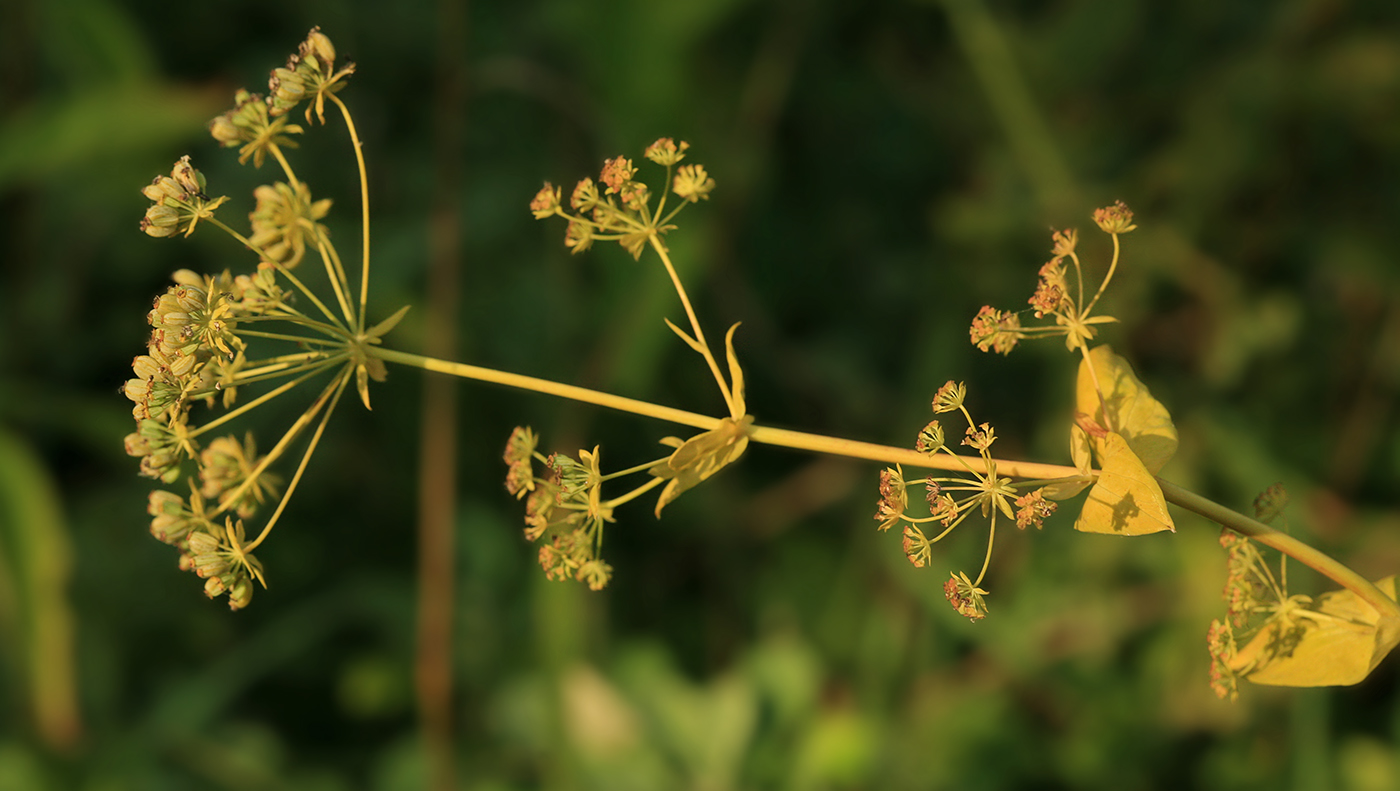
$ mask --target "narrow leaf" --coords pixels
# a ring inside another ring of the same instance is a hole
[[[1089,436],[1078,424],[1070,423],[1070,445],[1071,457],[1080,474],[1084,476],[1090,476],[1092,468],[1091,447]],[[1094,482],[1086,477],[1085,479],[1054,484],[1044,487],[1043,496],[1053,500],[1066,500],[1077,495]]]
[[[379,338],[391,331],[402,319],[410,309],[411,305],[405,305],[388,318],[382,321],[366,332],[367,336],[371,338]]]
[[[731,395],[733,400],[731,417],[737,420],[746,414],[744,377],[736,356],[733,344],[733,337],[740,323],[735,323],[728,331],[725,338],[726,352],[730,376]]]
[[[369,375],[369,371],[366,364],[362,363],[355,368],[357,390],[366,409],[371,410],[370,400],[368,387]]]
[[[1109,433],[1103,440],[1105,451],[1098,480],[1090,492],[1075,526],[1077,531],[1119,535],[1141,535],[1175,529],[1163,496],[1153,476],[1119,433]]]
[[[697,435],[683,442],[667,460],[653,466],[648,472],[652,475],[669,481],[659,497],[655,512],[659,519],[663,508],[686,491],[714,474],[741,456],[748,444],[748,430],[753,421],[752,417],[747,416],[738,420],[724,418],[716,428]]]
[[[704,347],[695,339],[667,319],[663,317],[663,320],[670,329],[675,333],[689,346],[698,353],[704,354]]]

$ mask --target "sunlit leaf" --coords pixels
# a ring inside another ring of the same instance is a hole
[[[730,381],[733,401],[731,418],[740,418],[746,414],[744,377],[736,356],[733,344],[733,337],[740,324],[735,322],[728,331],[725,338],[726,352],[730,376]]]
[[[1349,685],[1361,682],[1400,641],[1400,618],[1381,615],[1352,591],[1344,589],[1321,595],[1310,609],[1294,612],[1287,623],[1277,617],[1258,632],[1230,661],[1230,667],[1251,682],[1268,685],[1303,687]],[[1393,575],[1375,583],[1382,592],[1393,600],[1396,596],[1395,579]]]
[[[1136,377],[1127,361],[1112,353],[1110,346],[1102,345],[1091,350],[1089,356],[1103,394],[1105,408],[1101,409],[1094,379],[1087,364],[1081,360],[1076,387],[1076,403],[1078,411],[1088,416],[1097,423],[1121,435],[1149,472],[1154,476],[1175,453],[1178,443],[1178,435],[1167,409],[1153,398],[1147,387]],[[1105,448],[1103,439],[1090,437],[1096,452],[1102,459]]]
[[[691,348],[698,353],[704,354],[704,346],[691,336],[668,319],[662,317],[665,324]]]
[[[1070,447],[1073,463],[1084,479],[1049,485],[1044,488],[1042,493],[1045,498],[1055,500],[1064,500],[1076,496],[1093,482],[1089,477],[1092,467],[1092,446],[1088,435],[1079,425],[1072,423],[1070,427]]]
[[[367,336],[372,339],[378,339],[389,332],[397,325],[410,309],[411,305],[405,305],[388,318],[375,325],[366,332]]]
[[[649,471],[651,475],[670,481],[662,491],[656,507],[656,514],[659,518],[663,508],[686,491],[709,477],[742,455],[748,444],[748,429],[754,420],[751,415],[738,420],[724,417],[716,428],[697,435],[683,442],[667,460],[652,467]]]
[[[1141,535],[1175,529],[1159,485],[1124,439],[1116,433],[1109,433],[1102,441],[1104,449],[1099,477],[1087,498],[1075,526],[1078,531],[1119,535]]]

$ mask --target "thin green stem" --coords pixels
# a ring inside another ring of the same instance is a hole
[[[322,371],[348,359],[350,353],[342,353],[331,356],[323,356],[317,359],[297,365],[289,364],[281,369],[273,366],[240,373],[229,386],[240,387],[298,374],[309,371],[314,372]]]
[[[1105,291],[1115,272],[1120,256],[1120,247],[1119,234],[1111,234],[1114,247],[1113,255],[1109,269],[1097,292],[1091,301],[1081,312],[1081,316],[1087,318],[1098,301]]]
[[[298,180],[293,170],[283,154],[279,146],[275,143],[270,142],[268,148],[279,163],[288,179],[289,185],[295,191],[299,184]]]
[[[320,299],[297,278],[292,274],[288,268],[278,261],[267,259],[274,266],[281,275],[285,277],[318,308],[327,319],[336,327],[348,333],[348,327],[344,324],[322,303]]]
[[[322,357],[325,353],[321,351],[295,353],[254,360],[250,360],[245,363],[245,367],[241,373],[247,375],[263,373],[264,368],[271,370],[275,366],[287,366],[292,364],[313,361]]]
[[[731,415],[736,418],[741,416],[734,414],[736,406],[733,396],[707,343],[700,325],[683,286],[664,246],[656,234],[652,234],[649,238],[651,245],[660,257],[671,279],[689,319],[694,337],[700,348],[699,350],[712,372]]]
[[[294,388],[340,361],[336,357],[328,360],[323,364],[292,381],[284,384],[246,403],[191,431],[189,436],[193,438],[212,430],[265,403]]]
[[[262,543],[277,522],[292,494],[297,486],[322,435],[330,417],[333,413],[340,397],[352,376],[351,371],[347,368],[338,379],[333,396],[304,453],[301,461],[276,509],[260,533],[254,540],[243,547],[244,552],[250,552]]]
[[[270,464],[277,460],[305,426],[314,419],[326,402],[333,390],[344,385],[342,380],[352,375],[348,369],[338,378],[330,382],[313,403],[293,424],[284,434],[279,441],[248,474],[243,483],[221,496],[220,506],[208,516],[212,518],[226,511],[230,505],[236,502],[267,468]]]
[[[325,339],[279,333],[273,333],[255,330],[247,330],[240,327],[238,331],[238,336],[258,337],[273,340],[280,340],[299,344],[303,343],[333,345],[345,345],[345,339],[338,337],[333,337]]]
[[[650,403],[546,380],[372,346],[365,349],[368,356],[436,372],[538,392],[708,430],[718,427],[720,419]],[[1400,606],[1351,569],[1302,542],[1160,478],[1159,483],[1167,500],[1281,551],[1353,591],[1386,616],[1400,617]],[[753,425],[747,434],[752,442],[812,452],[899,465],[916,469],[938,469],[956,471],[969,468],[968,459],[949,452],[947,460],[915,450],[758,425]],[[999,473],[1018,479],[1058,479],[1083,477],[1076,467],[1031,462],[993,459]]]
[[[973,583],[973,587],[978,587],[982,581],[987,571],[992,553],[996,531],[996,512],[993,511],[990,523],[988,544],[982,567],[977,578]]]
[[[351,337],[343,326],[313,319],[295,310],[287,311],[283,310],[275,313],[264,313],[260,315],[240,316],[236,318],[240,325],[270,322],[284,322],[296,326],[314,330],[342,342],[351,340]]]
[[[623,477],[632,474],[648,470],[660,463],[665,463],[670,456],[666,456],[656,460],[644,463],[625,469],[602,475],[599,480],[602,481],[607,481]]]
[[[369,206],[367,173],[360,139],[347,106],[333,93],[326,93],[327,97],[340,109],[352,141],[357,162],[361,190],[362,210],[362,261],[359,309],[357,331],[363,332],[365,328],[365,317],[370,269],[370,211]]]
[[[312,223],[319,253],[337,301],[348,325],[354,326],[356,322],[356,315],[351,307],[345,292],[349,285],[344,282],[345,278],[343,272],[340,268],[340,259],[326,237],[319,229],[315,229]]]
[[[215,216],[210,216],[204,220],[214,225],[222,230],[244,246],[257,254],[261,257],[266,258],[264,251],[258,246],[251,243],[248,238],[239,233],[226,224],[219,220]]]
[[[1084,305],[1083,292],[1083,283],[1084,277],[1081,262],[1075,251],[1071,250],[1069,255],[1075,267],[1077,296],[1075,305]]]
[[[631,501],[659,485],[666,482],[666,479],[658,478],[652,478],[651,480],[628,493],[602,503],[603,507],[614,508]]]

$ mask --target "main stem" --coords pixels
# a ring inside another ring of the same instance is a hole
[[[1163,479],[1156,478],[1166,500],[1267,545],[1307,565],[1351,591],[1384,616],[1400,617],[1400,606],[1362,576],[1314,547]],[[539,392],[706,430],[718,427],[720,419],[656,404],[547,380],[372,346],[365,349],[368,356],[436,372]],[[750,426],[749,438],[752,442],[923,469],[962,470],[970,460],[982,464],[982,458],[968,459],[952,454],[929,455],[915,450],[764,426]],[[993,458],[998,473],[1021,479],[1048,479],[1074,477],[1082,474],[1074,467]]]

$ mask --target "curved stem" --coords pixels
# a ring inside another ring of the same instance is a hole
[[[994,510],[990,523],[988,544],[982,567],[977,578],[973,583],[973,587],[978,587],[984,578],[989,565],[994,543],[996,528],[996,514]]]
[[[308,409],[298,418],[277,443],[247,475],[241,485],[221,495],[219,507],[207,516],[211,518],[227,511],[247,490],[267,468],[271,464],[281,457],[286,448],[317,415],[335,390],[343,385],[343,381],[350,376],[348,371],[330,382]],[[252,546],[256,546],[256,540]]]
[[[324,363],[315,367],[296,379],[286,383],[234,409],[230,410],[217,418],[192,430],[189,435],[192,438],[197,437],[258,407],[270,401],[338,363],[343,358],[330,358]]]
[[[299,183],[289,163],[285,158],[279,146],[274,143],[269,143],[268,148],[279,163],[288,179],[289,185],[295,190]]]
[[[727,406],[734,417],[741,417],[733,414],[735,406],[732,394],[706,341],[697,318],[683,286],[664,247],[656,234],[651,234],[649,241],[660,257],[671,279],[689,319],[694,338],[698,343],[700,352],[705,359],[718,385]]]
[[[367,173],[360,139],[347,106],[333,93],[327,93],[328,98],[338,106],[346,123],[353,144],[357,162],[361,189],[362,209],[362,259],[360,299],[357,330],[363,332],[365,325],[365,312],[367,299],[370,264],[370,213],[368,199]]]
[[[1196,513],[1298,560],[1354,593],[1384,617],[1400,618],[1400,605],[1359,574],[1326,554],[1299,540],[1163,479],[1157,478],[1166,500]]]
[[[323,415],[310,441],[301,461],[276,509],[260,533],[254,540],[243,547],[243,552],[250,552],[262,543],[279,519],[299,482],[318,444],[330,417],[333,413],[340,397],[351,378],[350,370],[346,369],[339,378],[328,408]]]
[[[603,505],[610,508],[614,508],[618,506],[626,503],[638,497],[659,485],[666,482],[666,479],[658,478],[654,478],[628,493],[604,502]]]
[[[1082,316],[1087,317],[1105,291],[1107,286],[1114,274],[1120,255],[1120,247],[1119,234],[1111,234],[1114,247],[1114,251],[1110,266],[1106,275],[1095,295],[1087,306],[1085,306],[1081,312]]]
[[[313,228],[318,250],[337,301],[348,325],[353,326],[356,321],[356,316],[349,303],[345,292],[343,271],[340,266],[340,260],[334,248],[326,237],[319,229],[315,229],[313,224]]]

